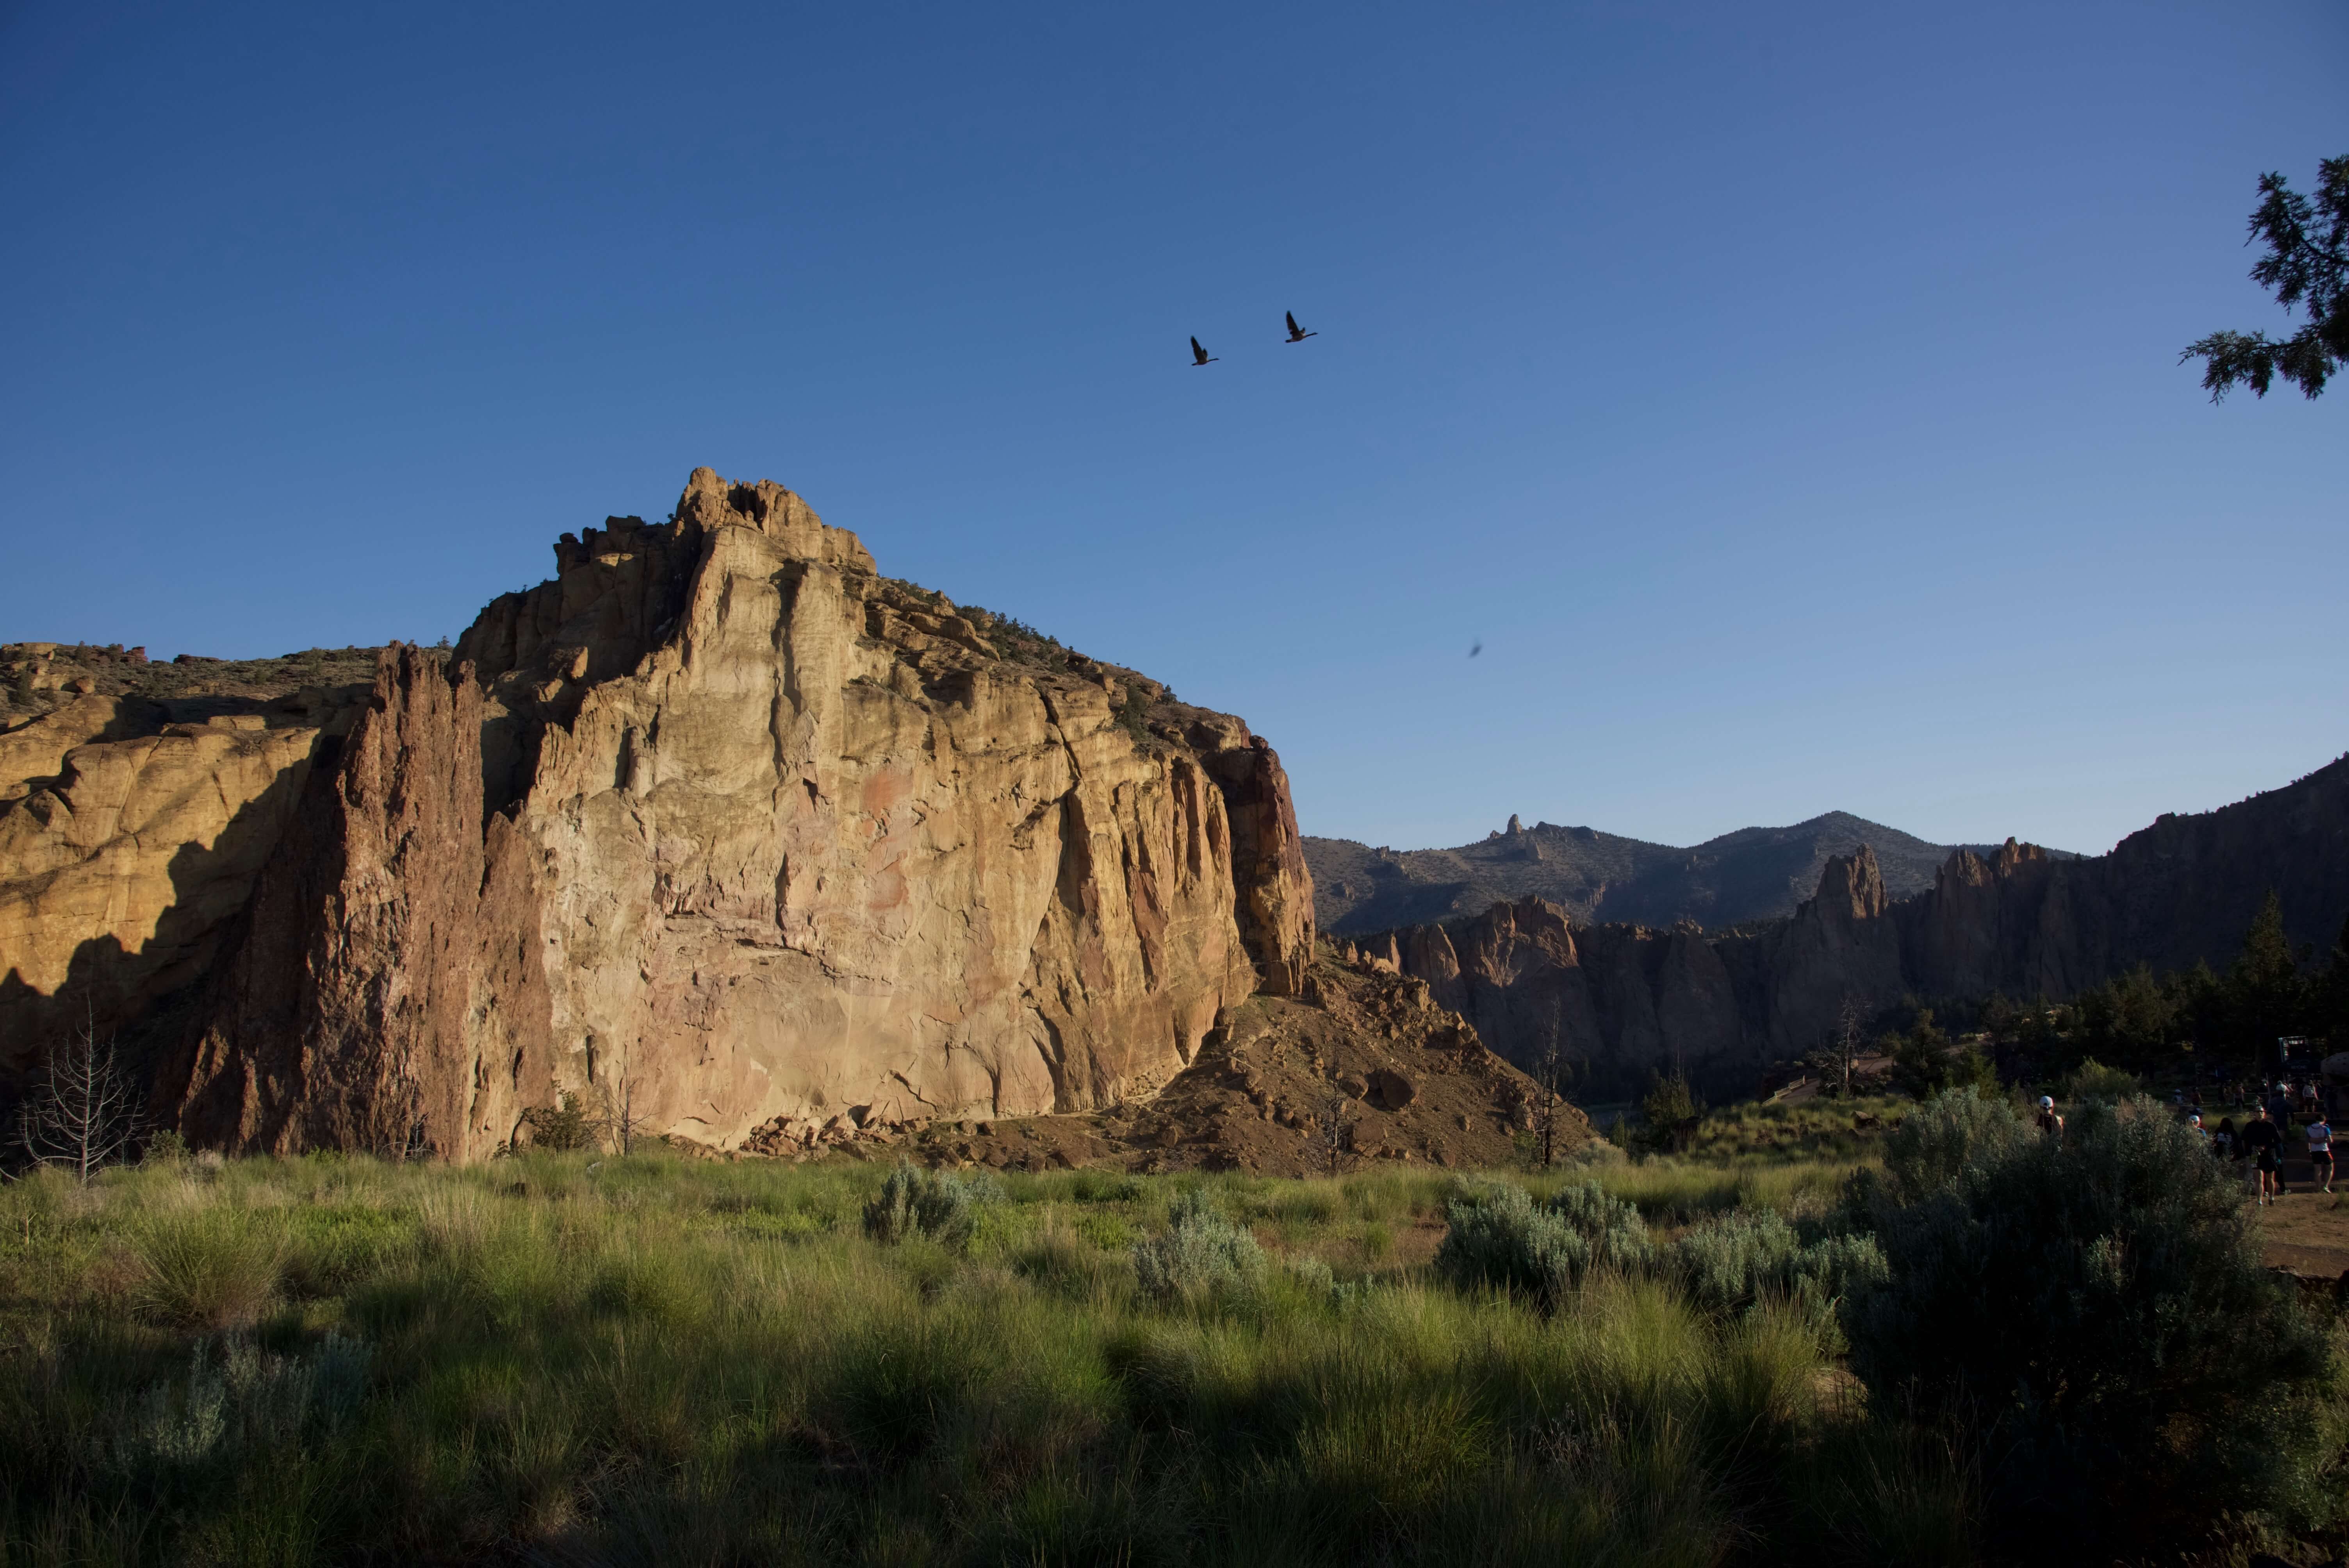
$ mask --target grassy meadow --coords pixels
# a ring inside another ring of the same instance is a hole
[[[460,1169],[328,1157],[112,1170],[87,1190],[47,1172],[0,1190],[0,1554],[9,1564],[521,1561],[588,1563],[1506,1562],[1967,1561],[1973,1508],[1967,1472],[1932,1436],[1872,1417],[1837,1363],[1833,1327],[1790,1308],[1713,1316],[1651,1281],[1594,1282],[1565,1310],[1437,1284],[1426,1264],[1452,1178],[1387,1171],[1325,1181],[1055,1174],[1006,1179],[962,1245],[868,1240],[859,1218],[884,1170],[557,1155]],[[1161,1228],[1171,1199],[1195,1191],[1255,1233],[1270,1264],[1246,1287],[1151,1297],[1137,1285],[1132,1243]],[[1733,1172],[1653,1164],[1596,1172],[1664,1220],[1748,1202],[1804,1201],[1827,1171]]]
[[[534,1153],[467,1168],[347,1158],[167,1161],[106,1171],[88,1188],[49,1171],[0,1188],[0,1564],[584,1563],[1955,1563],[1999,1560],[1979,1455],[1941,1422],[1874,1401],[1851,1371],[1832,1304],[1761,1291],[1731,1310],[1664,1272],[1589,1266],[1566,1291],[1510,1293],[1440,1266],[1446,1217],[1500,1191],[1488,1180],[1393,1166],[1326,1181],[1058,1172],[950,1183],[952,1228],[867,1233],[887,1166],[690,1161],[664,1151],[625,1158]],[[1826,1214],[1869,1149],[1851,1141],[1849,1108],[1730,1112],[1689,1156],[1498,1175],[1542,1200],[1633,1203],[1660,1256],[1693,1232]],[[2266,1536],[2240,1528],[2193,1562],[2235,1563]]]

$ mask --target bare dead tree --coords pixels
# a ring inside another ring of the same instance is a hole
[[[636,1078],[633,1071],[633,1048],[623,1051],[616,1082],[604,1088],[603,1097],[605,1103],[605,1127],[618,1155],[625,1157],[632,1153],[635,1139],[648,1134],[648,1119],[638,1114],[634,1109]]]
[[[1862,1036],[1862,1011],[1856,995],[1847,993],[1839,1006],[1835,1053],[1839,1070],[1842,1095],[1847,1099],[1852,1093],[1854,1067],[1860,1049]]]
[[[1831,1078],[1840,1094],[1847,1098],[1852,1093],[1856,1063],[1863,1047],[1865,1015],[1857,997],[1847,992],[1840,1004],[1834,1033],[1824,1046],[1806,1056],[1804,1062]]]
[[[26,1153],[34,1162],[67,1167],[86,1186],[99,1169],[124,1157],[140,1130],[141,1095],[133,1076],[126,1069],[111,1036],[101,1037],[92,1018],[44,1062],[20,1110],[19,1138]]]
[[[1535,1119],[1541,1168],[1546,1171],[1553,1166],[1555,1156],[1555,1136],[1563,1099],[1562,1088],[1571,1073],[1555,1042],[1547,1047],[1537,1064],[1535,1077],[1539,1092]]]
[[[1328,1175],[1335,1178],[1351,1122],[1350,1097],[1333,1081],[1327,1085],[1314,1109],[1314,1121],[1319,1141],[1324,1152]]]

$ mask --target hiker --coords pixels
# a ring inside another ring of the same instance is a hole
[[[2187,1125],[2195,1136],[2208,1148],[2209,1143],[2209,1135],[2203,1126],[2202,1119],[2199,1114],[2190,1114],[2187,1119]]]
[[[2257,1175],[2258,1202],[2263,1206],[2271,1204],[2275,1197],[2281,1195],[2279,1152],[2282,1141],[2281,1130],[2270,1117],[2267,1108],[2263,1105],[2257,1109],[2240,1135],[2240,1140],[2254,1158]]]
[[[2043,1095],[2040,1099],[2040,1108],[2035,1119],[2035,1124],[2040,1131],[2061,1140],[2064,1130],[2064,1119],[2054,1111],[2054,1103],[2051,1096]]]
[[[2212,1140],[2212,1149],[2215,1156],[2230,1161],[2240,1157],[2238,1143],[2238,1130],[2232,1117],[2224,1117],[2219,1123]]]
[[[2333,1132],[2328,1120],[2320,1113],[2304,1129],[2312,1171],[2312,1181],[2320,1191],[2329,1194],[2333,1173]]]

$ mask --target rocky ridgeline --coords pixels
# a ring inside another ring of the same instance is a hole
[[[2209,813],[2164,817],[2099,858],[2061,857],[2013,840],[1986,856],[1963,848],[1950,854],[1929,889],[1894,900],[1871,848],[1828,858],[1814,895],[1791,918],[1724,933],[1585,923],[1540,897],[1495,903],[1481,914],[1355,937],[1344,948],[1383,968],[1425,980],[1438,1004],[1462,1013],[1497,1052],[1528,1066],[1554,1046],[1580,1066],[1585,1088],[1601,1094],[1632,1089],[1660,1066],[1680,1066],[1719,1091],[1750,1088],[1765,1066],[1825,1044],[1847,996],[1871,1012],[1908,998],[2066,997],[2141,962],[2161,971],[2229,963],[2270,889],[2278,892],[2293,942],[2328,947],[2349,913],[2349,757],[2291,784]]]
[[[1479,914],[1496,903],[1538,898],[1564,908],[1578,923],[1638,924],[1666,929],[1689,920],[1713,930],[1787,917],[1815,892],[1828,859],[1870,846],[1889,892],[1899,898],[1928,890],[1956,846],[1934,844],[1846,812],[1831,812],[1784,828],[1744,828],[1689,847],[1674,847],[1544,820],[1527,827],[1516,814],[1481,841],[1445,849],[1399,851],[1341,840],[1307,837],[1304,849],[1315,880],[1318,923],[1326,934],[1353,936]],[[1986,856],[1995,846],[1971,846]]]
[[[1311,887],[1278,758],[1237,718],[1177,703],[1163,686],[878,573],[861,542],[775,484],[733,485],[698,469],[667,522],[617,519],[558,543],[555,579],[488,605],[452,653],[385,649],[362,686],[215,689],[200,721],[143,696],[71,689],[0,735],[0,1054],[16,1072],[78,1020],[93,1016],[153,1066],[157,1119],[211,1147],[256,1150],[428,1146],[456,1158],[487,1155],[566,1093],[649,1130],[712,1148],[802,1152],[951,1120],[1071,1114],[1148,1103],[1221,1041],[1251,995],[1305,1000],[1315,938]]]

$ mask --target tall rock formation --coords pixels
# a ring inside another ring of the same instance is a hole
[[[2270,888],[2277,890],[2293,941],[2328,947],[2349,913],[2349,758],[2289,785],[2207,814],[2164,817],[2099,858],[2064,860],[2013,840],[1986,856],[1963,848],[1950,853],[1930,890],[1893,901],[1870,848],[1827,859],[1816,893],[1787,920],[1723,934],[1576,923],[1565,909],[1539,899],[1495,903],[1482,915],[1381,934],[1362,943],[1466,1016],[1495,1051],[1527,1067],[1553,1046],[1581,1064],[1588,1089],[1628,1092],[1652,1072],[1680,1067],[1719,1092],[1749,1087],[1765,1063],[1801,1055],[1829,1037],[1847,1000],[1868,1015],[1908,998],[2065,997],[2141,962],[2162,971],[2229,963]]]
[[[210,742],[225,755],[274,745],[243,789],[255,827],[235,841],[234,877],[215,877],[202,952],[211,976],[181,1007],[159,1086],[163,1108],[195,1139],[237,1150],[416,1146],[475,1157],[512,1135],[522,1112],[568,1092],[709,1146],[789,1147],[844,1128],[1081,1109],[1146,1095],[1190,1061],[1221,1016],[1254,991],[1300,992],[1314,945],[1312,892],[1279,759],[1237,719],[1173,702],[1161,686],[876,573],[864,546],[775,484],[732,485],[700,469],[665,524],[620,518],[558,544],[555,579],[489,605],[448,660],[411,649],[387,655],[366,698],[326,723]],[[0,916],[42,931],[36,967],[7,952],[15,991],[51,1003],[67,956],[114,934],[145,953],[179,908],[160,892],[124,919],[118,877],[95,861],[126,832],[94,819],[67,843],[54,827],[79,774],[0,818],[32,848],[0,863]],[[27,792],[54,752],[116,765],[88,737],[24,738]],[[137,852],[166,866],[187,847],[149,832]],[[199,764],[152,787],[158,799],[211,777]],[[64,898],[57,867],[98,891]],[[158,995],[153,985],[119,1000],[126,1016]]]

